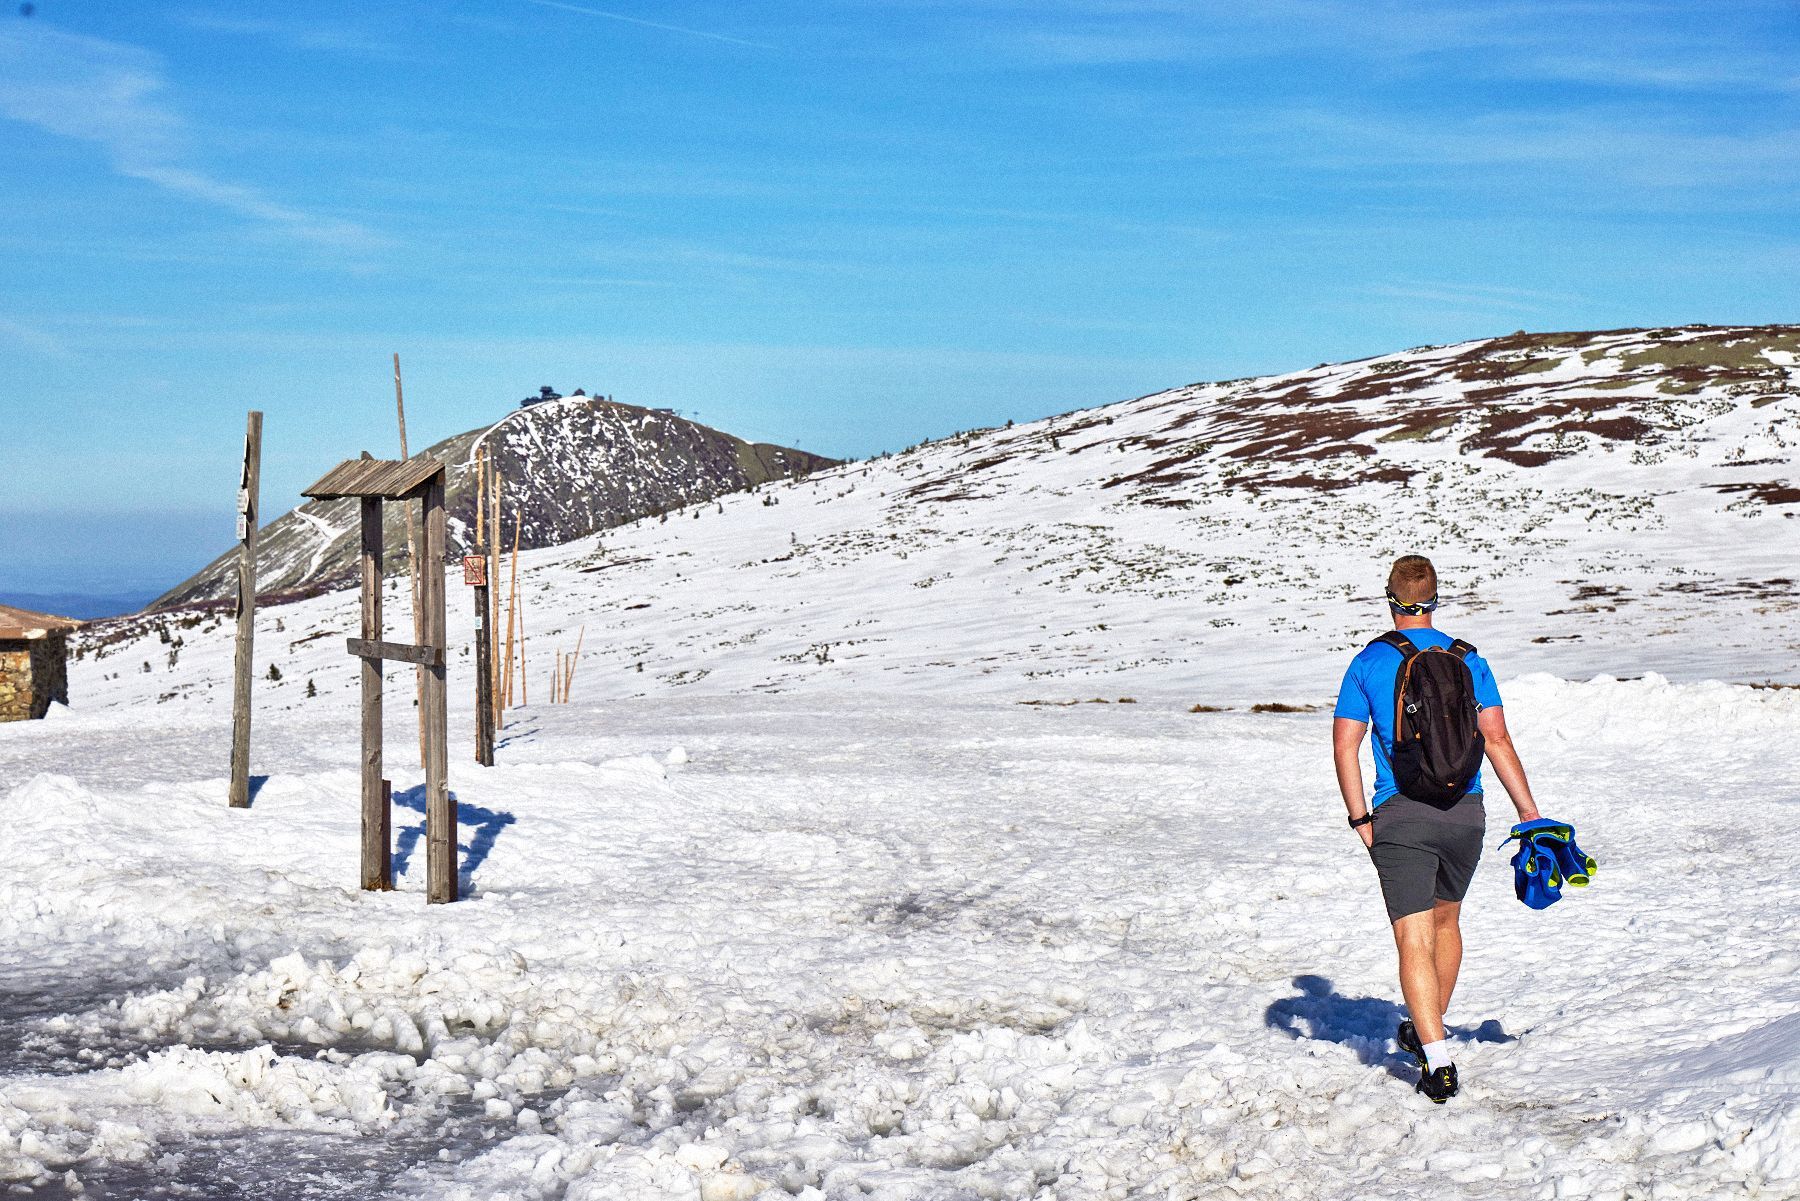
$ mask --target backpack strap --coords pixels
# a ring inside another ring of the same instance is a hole
[[[1391,630],[1375,640],[1375,644],[1386,644],[1400,652],[1404,661],[1409,661],[1420,652],[1417,647],[1398,630]]]
[[[1462,639],[1455,639],[1447,649],[1466,661],[1470,656],[1476,654],[1476,648]]]

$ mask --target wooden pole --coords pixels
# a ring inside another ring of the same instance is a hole
[[[446,526],[445,503],[445,476],[441,471],[426,487],[424,495],[425,555],[420,575],[425,617],[423,645],[439,648],[440,654],[435,664],[425,667],[425,700],[420,709],[426,720],[427,742],[425,761],[427,816],[427,898],[430,903],[445,903],[457,900],[457,815],[448,791],[447,700],[447,629],[444,574]]]
[[[525,706],[529,703],[526,647],[525,612],[524,596],[520,595],[518,611],[519,623],[519,666],[520,704]]]
[[[490,594],[491,580],[486,571],[488,561],[486,536],[487,482],[484,451],[478,450],[476,464],[476,543],[470,549],[482,566],[482,583],[474,587],[476,650],[476,681],[475,712],[476,762],[486,766],[494,765],[494,716],[492,698],[493,676],[493,655]]]
[[[488,621],[489,599],[489,585],[484,583],[473,588],[476,611],[476,761],[490,767],[494,762],[494,732],[492,703],[491,642],[492,634]]]
[[[231,764],[228,803],[233,808],[249,808],[249,749],[251,718],[251,689],[257,569],[256,560],[259,510],[260,456],[263,413],[251,410],[247,416],[245,451],[238,498],[238,535],[240,543],[236,644],[235,650]]]
[[[490,500],[491,509],[489,554],[490,604],[489,626],[493,639],[490,655],[490,664],[493,676],[491,692],[494,710],[494,725],[497,732],[504,725],[504,712],[500,676],[501,666],[499,656],[499,550],[502,539],[501,506],[502,478],[499,473],[498,464],[490,452],[489,467],[491,477]]]
[[[517,559],[520,524],[516,510],[513,545],[509,568],[510,572],[509,592],[508,596],[504,694],[502,708],[511,708],[514,682],[514,633],[516,624],[517,574]]]
[[[562,697],[564,704],[568,702],[576,667],[580,657],[585,636],[585,624],[579,631],[577,646],[566,667],[566,677],[562,690]]]
[[[361,888],[386,891],[392,888],[389,832],[391,825],[389,784],[383,779],[382,660],[367,656],[361,660],[362,703],[361,708]],[[361,499],[361,630],[364,640],[380,641],[383,633],[382,608],[383,549],[382,500],[374,496]]]
[[[424,616],[421,610],[421,573],[416,521],[412,505],[406,504],[405,517],[415,645],[424,642]],[[402,460],[409,458],[399,355],[396,351],[393,356],[394,376],[401,454]],[[419,734],[420,762],[423,767],[426,750],[426,727],[423,711],[426,667],[415,667],[416,698],[419,709]]]

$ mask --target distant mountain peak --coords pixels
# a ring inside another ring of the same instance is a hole
[[[799,450],[744,440],[681,417],[672,410],[639,407],[592,396],[541,396],[488,427],[450,437],[422,451],[447,463],[448,550],[458,555],[472,544],[475,527],[474,457],[478,447],[486,451],[501,476],[503,530],[509,549],[516,523],[521,549],[554,545],[633,520],[755,485],[832,466],[837,461]],[[313,591],[347,581],[355,569],[358,550],[356,501],[309,502],[267,524],[258,540],[259,590],[280,595]],[[153,601],[152,608],[219,600],[235,590],[235,549]],[[385,515],[390,566],[404,561],[403,506],[393,505]]]

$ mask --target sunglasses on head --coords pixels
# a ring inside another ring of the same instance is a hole
[[[1435,594],[1427,600],[1419,602],[1402,602],[1390,588],[1385,594],[1391,610],[1396,613],[1410,615],[1421,615],[1433,612],[1439,607],[1439,597]]]

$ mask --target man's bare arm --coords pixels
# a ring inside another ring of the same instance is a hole
[[[1349,818],[1360,818],[1368,812],[1359,758],[1360,747],[1367,730],[1367,723],[1345,718],[1333,718],[1333,748],[1335,768],[1340,789]],[[1367,846],[1372,843],[1372,825],[1366,824],[1354,828]]]
[[[1478,713],[1478,728],[1486,741],[1486,757],[1509,795],[1522,821],[1534,820],[1540,816],[1519,758],[1509,733],[1501,707],[1488,707]]]

